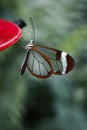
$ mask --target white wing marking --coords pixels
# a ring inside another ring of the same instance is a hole
[[[66,52],[62,52],[61,55],[61,62],[63,67],[62,72],[62,74],[65,74],[67,69],[67,56],[66,58],[67,54]]]

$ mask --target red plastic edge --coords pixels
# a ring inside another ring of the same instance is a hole
[[[19,25],[18,27],[15,23],[2,19],[0,19],[0,51],[2,51],[7,48],[11,46],[17,42],[21,37],[22,36],[22,32],[20,28],[19,29]]]

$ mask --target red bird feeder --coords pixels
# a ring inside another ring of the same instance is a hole
[[[11,46],[17,42],[21,37],[22,36],[22,32],[19,26],[12,22],[2,19],[0,19],[0,51],[2,51],[7,48]]]

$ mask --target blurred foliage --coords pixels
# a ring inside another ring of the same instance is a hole
[[[12,21],[14,21],[21,18],[27,21],[30,16],[33,18],[35,24],[36,34],[36,43],[46,45],[50,47],[54,47],[67,52],[74,57],[76,64],[74,70],[68,74],[63,76],[53,76],[49,79],[41,80],[34,77],[26,70],[25,74],[22,77],[20,74],[20,67],[24,57],[26,54],[26,50],[19,46],[25,45],[25,42],[21,39],[18,43],[6,50],[0,53],[0,130],[43,130],[87,130],[87,42],[86,44],[87,38],[87,1],[85,0],[37,0],[39,1],[31,0],[17,0],[13,1],[9,0],[0,0],[0,17]],[[29,40],[31,36],[30,31],[29,33],[30,29],[27,25],[26,27],[28,31],[25,34]]]

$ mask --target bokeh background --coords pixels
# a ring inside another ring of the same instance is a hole
[[[87,52],[87,0],[0,0],[0,17],[8,20],[13,21],[20,19],[20,18],[30,24],[28,20],[30,16],[33,18],[35,26],[36,34],[36,43],[47,46],[57,48],[61,50],[65,51],[74,57],[75,63],[75,67],[69,74],[62,76],[53,76],[50,78],[41,80],[34,77],[26,70],[25,74],[21,77],[20,71],[20,67],[25,55],[26,55],[26,50],[20,46],[27,44],[22,39],[15,45],[1,52],[0,53],[0,130],[87,130]],[[30,41],[31,36],[30,29],[26,25],[28,32],[24,33]]]

